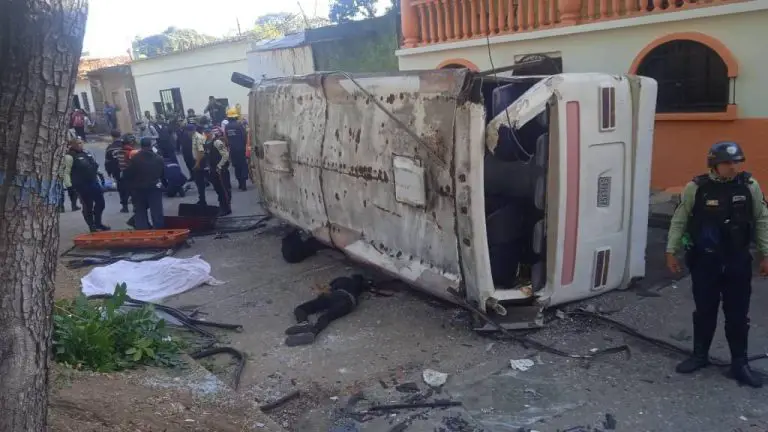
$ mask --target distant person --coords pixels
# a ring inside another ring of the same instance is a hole
[[[190,176],[193,177],[195,165],[195,158],[193,150],[193,136],[196,132],[196,126],[193,124],[187,124],[178,136],[178,141],[182,156]]]
[[[229,151],[224,141],[223,131],[218,127],[213,127],[206,134],[207,140],[205,146],[205,150],[210,170],[210,182],[212,183],[217,195],[220,209],[219,216],[226,216],[232,213],[231,206],[231,182],[229,173],[230,157]]]
[[[81,209],[77,204],[78,197],[76,192],[71,183],[71,171],[72,159],[66,152],[62,159],[59,172],[59,176],[62,183],[59,202],[59,211],[63,213],[65,210],[65,199],[64,192],[66,191],[71,203],[71,208],[73,212]]]
[[[110,104],[109,102],[105,102],[103,110],[105,118],[107,122],[110,129],[117,129],[116,116],[116,111],[115,107]]]
[[[249,176],[246,156],[247,134],[245,127],[240,123],[237,111],[233,108],[227,112],[228,122],[225,132],[227,137],[232,163],[238,183],[239,190],[243,191],[247,190],[246,182]]]
[[[139,139],[147,137],[151,138],[155,140],[160,136],[156,128],[152,125],[144,121],[138,121],[136,124]]]
[[[174,160],[176,159],[176,150],[173,142],[172,141],[172,135],[170,127],[167,123],[159,122],[157,125],[157,129],[158,135],[156,144],[159,152],[163,159]]]
[[[205,190],[208,182],[208,155],[206,149],[206,138],[203,134],[204,130],[202,126],[196,125],[191,125],[196,128],[191,137],[192,139],[192,149],[195,162],[193,169],[193,176],[198,192],[198,200],[197,205],[203,206],[207,205]]]
[[[85,130],[86,122],[86,116],[83,110],[78,108],[79,109],[75,109],[71,115],[70,122],[71,127],[75,130],[77,136],[84,142],[86,141],[86,134]]]
[[[204,114],[209,114],[214,125],[219,125],[224,118],[224,107],[220,102],[216,100],[214,96],[209,96],[208,104],[204,110]]]
[[[109,176],[115,180],[116,186],[119,194],[121,206],[120,213],[129,213],[128,202],[130,195],[126,182],[123,179],[123,174],[127,166],[130,152],[134,149],[135,138],[132,134],[128,134],[121,136],[120,130],[114,130],[110,132],[114,141],[105,149],[105,170]]]
[[[98,164],[90,153],[83,149],[82,139],[76,138],[69,141],[69,150],[65,157],[65,169],[64,178],[69,177],[72,186],[76,191],[83,205],[82,209],[84,218],[91,232],[104,231],[111,229],[102,223],[102,217],[105,206],[102,186],[99,179]]]
[[[131,158],[126,169],[124,177],[131,191],[134,209],[135,225],[136,230],[160,229],[164,228],[164,221],[162,197],[162,192],[164,173],[164,163],[162,157],[153,151],[153,142],[151,138],[145,137],[140,140],[141,149],[135,154]],[[149,223],[148,210],[151,216],[152,224]]]

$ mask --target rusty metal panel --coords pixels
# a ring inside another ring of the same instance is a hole
[[[464,103],[461,91],[467,88],[468,72],[460,70],[440,70],[381,75],[316,74],[298,78],[263,81],[254,92],[256,111],[256,144],[274,140],[287,141],[293,174],[280,173],[268,170],[264,159],[258,159],[254,167],[259,173],[266,207],[271,211],[358,259],[375,265],[439,296],[447,297],[446,288],[460,286],[461,276],[456,221],[454,166],[455,146],[468,146],[470,141],[454,142],[455,129],[469,130],[469,116],[462,117],[463,123],[457,124],[456,111]],[[395,159],[411,161],[408,168],[412,190],[399,202],[395,180]],[[478,130],[477,145],[482,146],[482,130]],[[404,127],[419,136],[415,140]],[[424,181],[412,183],[420,175]]]
[[[265,206],[273,213],[291,223],[312,231],[318,230],[318,236],[327,238],[327,220],[323,203],[322,190],[319,185],[321,152],[326,108],[319,77],[310,76],[302,78],[291,78],[280,80],[265,80],[253,90],[254,147],[256,176]],[[275,169],[275,162],[284,169]],[[284,141],[285,145],[273,142]]]

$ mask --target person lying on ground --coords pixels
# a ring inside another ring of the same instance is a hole
[[[298,324],[289,328],[285,332],[287,336],[285,342],[287,346],[307,345],[313,343],[319,333],[323,330],[333,321],[349,314],[357,307],[361,294],[372,287],[372,282],[357,274],[350,277],[340,277],[331,281],[329,292],[319,294],[316,298],[302,304],[295,308],[294,312],[295,318]],[[309,320],[309,316],[320,313],[314,325]]]

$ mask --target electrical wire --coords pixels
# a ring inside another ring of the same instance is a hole
[[[528,160],[523,163],[525,164],[530,163],[533,159],[534,155],[527,152],[520,142],[515,132],[515,130],[512,126],[511,120],[509,116],[508,107],[505,107],[504,110],[507,120],[507,125],[511,135],[516,144],[518,148],[522,153],[528,157]],[[500,85],[496,71],[496,68],[493,61],[492,56],[490,40],[490,36],[486,34],[486,45],[492,72],[496,83],[497,90],[500,86]]]

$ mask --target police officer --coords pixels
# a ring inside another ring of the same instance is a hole
[[[207,133],[206,152],[210,168],[210,180],[217,194],[220,208],[219,216],[226,216],[232,213],[231,206],[231,182],[229,172],[229,165],[230,155],[229,150],[225,144],[223,131],[218,127],[214,127]]]
[[[150,226],[147,211],[151,216],[152,221],[151,228],[161,230],[164,226],[164,219],[162,199],[162,183],[164,175],[164,163],[162,157],[153,151],[153,138],[145,137],[140,140],[141,148],[130,160],[124,174],[124,179],[130,189],[134,206],[135,220],[135,228],[139,230],[148,230]]]
[[[82,212],[85,220],[91,232],[111,230],[110,228],[102,223],[102,216],[105,206],[102,186],[99,180],[99,165],[91,154],[83,149],[83,142],[79,137],[69,141],[69,150],[65,155],[65,165],[64,178],[69,177],[72,186],[76,191],[83,205]]]
[[[707,161],[710,172],[695,178],[684,188],[680,203],[671,221],[666,254],[667,267],[674,273],[680,273],[680,264],[675,254],[685,245],[687,265],[690,271],[695,308],[693,315],[694,338],[692,355],[677,366],[676,371],[683,374],[692,373],[707,366],[709,362],[709,350],[717,325],[718,308],[722,299],[725,322],[725,333],[731,353],[731,377],[741,383],[756,388],[762,387],[762,379],[751,370],[747,360],[749,322],[748,313],[751,293],[752,263],[750,244],[754,240],[762,257],[760,272],[763,276],[768,275],[768,211],[761,188],[749,173],[741,171],[740,164],[745,161],[744,153],[736,142],[719,142],[710,148]]]
[[[232,164],[234,168],[236,178],[238,182],[238,186],[241,191],[247,190],[246,183],[248,177],[248,166],[246,158],[246,150],[247,134],[244,126],[239,120],[239,114],[235,108],[230,108],[227,112],[228,123],[225,128],[225,132],[229,146]]]

